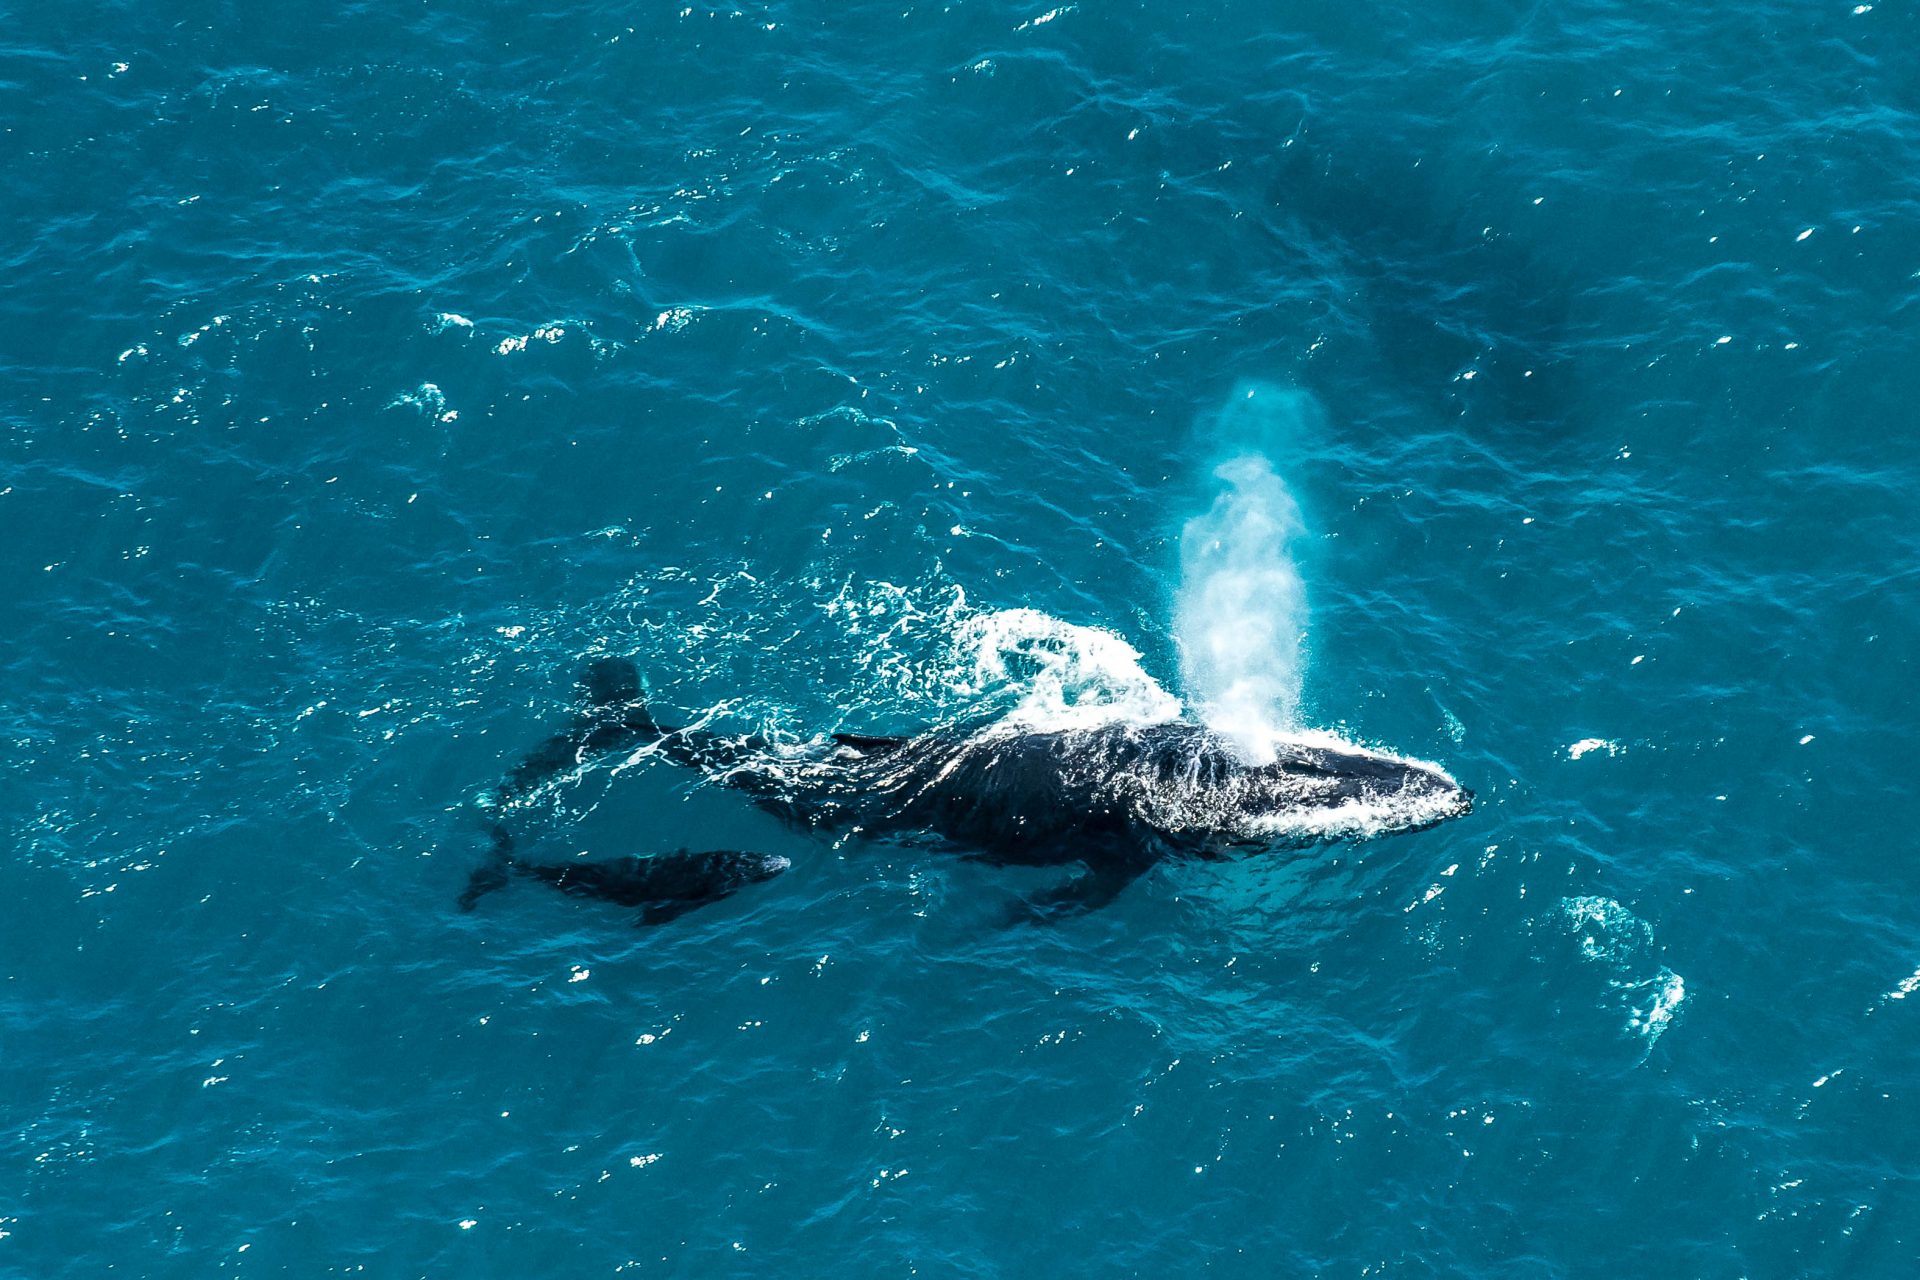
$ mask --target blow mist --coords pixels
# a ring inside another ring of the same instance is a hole
[[[1293,447],[1320,416],[1317,404],[1307,393],[1293,389],[1254,385],[1241,387],[1215,420],[1211,506],[1185,524],[1180,540],[1181,580],[1176,599],[1175,630],[1186,694],[1203,721],[1231,742],[1251,765],[1273,762],[1276,743],[1298,726],[1308,609],[1305,589],[1293,552],[1307,532],[1297,502],[1271,460],[1271,454]]]

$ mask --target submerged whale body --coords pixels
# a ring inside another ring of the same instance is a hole
[[[1034,905],[1043,915],[1098,906],[1158,861],[1173,856],[1218,857],[1232,852],[1421,829],[1471,811],[1472,794],[1435,766],[1324,739],[1278,742],[1271,761],[1250,764],[1221,734],[1183,721],[1045,730],[998,724],[971,732],[935,732],[912,737],[835,734],[799,744],[658,725],[641,699],[637,674],[624,659],[601,659],[581,679],[582,709],[571,728],[540,745],[503,783],[498,794],[502,807],[555,774],[613,750],[649,749],[749,795],[763,808],[803,828],[939,842],[973,858],[1001,864],[1084,866],[1084,876]],[[496,845],[511,838],[496,822]]]
[[[738,851],[686,852],[640,857],[538,863],[513,856],[510,849],[501,851],[494,861],[474,875],[460,901],[470,911],[484,894],[505,884],[512,873],[540,881],[569,894],[640,909],[639,924],[663,924],[693,909],[719,901],[748,885],[769,879],[789,868],[788,858]]]

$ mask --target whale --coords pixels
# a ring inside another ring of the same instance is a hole
[[[472,910],[483,895],[504,886],[513,874],[543,882],[565,893],[638,909],[637,924],[661,925],[692,910],[717,902],[746,886],[765,881],[787,870],[790,864],[786,857],[731,850],[692,852],[683,850],[664,854],[546,862],[523,859],[506,850],[474,875],[460,900],[463,910]]]
[[[937,846],[991,864],[1079,868],[1078,877],[1027,904],[1040,917],[1089,911],[1108,902],[1154,865],[1172,858],[1218,859],[1241,853],[1425,829],[1471,812],[1474,796],[1439,766],[1357,746],[1328,735],[1304,735],[1272,744],[1271,758],[1248,759],[1237,744],[1206,726],[1183,720],[1051,728],[1001,721],[907,736],[832,732],[797,741],[660,724],[643,698],[637,670],[626,659],[602,658],[590,664],[579,679],[580,708],[569,728],[538,745],[501,783],[493,802],[501,815],[554,776],[614,752],[657,755],[735,790],[795,828]],[[512,840],[502,818],[494,826],[496,846]]]

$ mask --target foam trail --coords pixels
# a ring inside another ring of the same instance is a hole
[[[1220,487],[1209,509],[1186,523],[1181,540],[1182,581],[1177,597],[1175,627],[1186,690],[1204,721],[1237,745],[1251,763],[1272,761],[1274,743],[1295,725],[1301,693],[1307,604],[1304,587],[1290,549],[1306,532],[1296,500],[1264,451],[1277,445],[1314,417],[1314,404],[1304,393],[1272,388],[1244,389],[1218,421],[1227,456],[1210,473]]]

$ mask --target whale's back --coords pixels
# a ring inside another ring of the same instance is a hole
[[[831,808],[854,811],[853,821],[867,831],[924,830],[1004,856],[1036,861],[1066,861],[1082,856],[1075,844],[1091,841],[1171,844],[1194,849],[1305,843],[1351,835],[1370,835],[1423,826],[1466,812],[1472,797],[1435,766],[1326,739],[1275,743],[1273,760],[1249,763],[1227,739],[1202,725],[1171,721],[1055,731],[1026,731],[1000,724],[966,735],[928,735],[913,739],[841,738]]]

